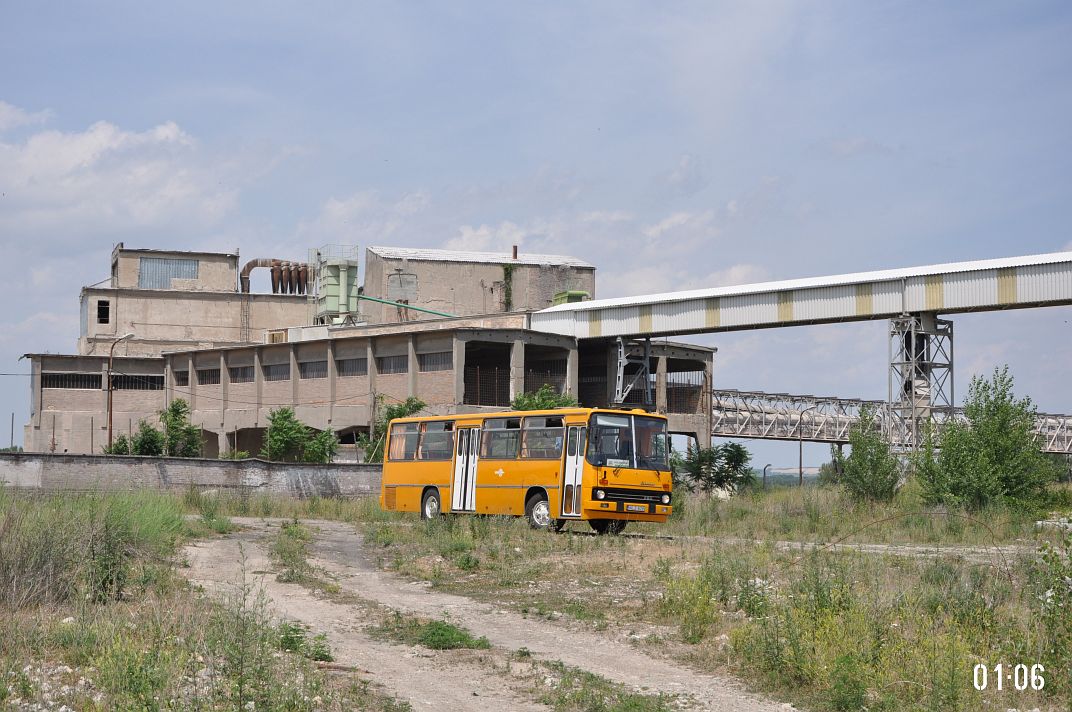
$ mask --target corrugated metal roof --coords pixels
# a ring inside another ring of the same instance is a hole
[[[685,291],[586,301],[553,306],[535,313],[573,312],[612,307],[669,302],[675,302],[713,297],[722,297],[874,282],[881,282],[946,273],[955,273],[1018,267],[1045,265],[1072,261],[1072,252],[1056,252],[1036,255],[931,265],[926,266],[769,282]]]
[[[383,246],[368,246],[369,251],[382,257],[390,259],[406,259],[424,261],[441,261],[500,264],[551,265],[595,269],[594,265],[577,258],[569,256],[526,253],[520,253],[516,261],[509,254],[488,252],[406,248]]]

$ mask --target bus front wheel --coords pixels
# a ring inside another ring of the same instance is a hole
[[[440,496],[437,490],[431,489],[426,492],[422,498],[421,511],[421,518],[427,520],[435,519],[441,514],[441,505]]]
[[[598,535],[610,534],[615,535],[619,534],[625,529],[628,522],[625,520],[594,519],[596,520],[588,520],[591,527]]]
[[[526,503],[525,512],[527,520],[532,528],[542,530],[547,530],[552,524],[549,503],[546,495],[541,493],[537,493],[530,496]]]

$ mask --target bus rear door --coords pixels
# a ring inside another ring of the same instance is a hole
[[[457,432],[452,487],[452,496],[451,511],[475,511],[475,499],[478,453],[480,437],[480,428],[468,428],[459,428]]]

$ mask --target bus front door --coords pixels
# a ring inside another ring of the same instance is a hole
[[[475,511],[475,503],[476,479],[480,428],[460,428],[457,432],[456,446],[452,486],[452,496],[451,511]]]
[[[581,511],[582,478],[584,465],[585,436],[586,432],[586,427],[570,426],[567,431],[566,453],[563,470],[562,499],[560,513],[563,518],[573,518],[580,517]]]

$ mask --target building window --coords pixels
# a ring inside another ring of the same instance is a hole
[[[288,362],[283,364],[263,365],[262,368],[263,377],[265,381],[281,381],[290,379],[290,366]]]
[[[366,376],[368,372],[368,362],[366,358],[348,358],[346,359],[336,359],[337,374],[341,377],[347,377]]]
[[[209,369],[197,369],[196,373],[198,385],[219,385],[221,381],[221,372],[219,368],[213,368]]]
[[[299,374],[301,379],[318,379],[327,377],[327,360],[321,361],[313,361],[299,362]]]
[[[102,386],[102,374],[98,373],[41,373],[42,389],[87,389],[100,390]]]
[[[110,302],[107,300],[98,300],[97,305],[97,324],[106,324],[110,323]]]
[[[189,387],[189,371],[185,370],[181,371],[177,370],[173,371],[175,384],[176,387]]]
[[[163,390],[164,386],[164,376],[160,375],[127,375],[113,375],[112,380],[112,386],[114,390]]]
[[[248,383],[254,381],[254,370],[253,366],[229,367],[229,377],[231,383]]]
[[[377,371],[381,374],[391,374],[406,373],[408,370],[408,357],[405,355],[397,356],[384,356],[376,358]]]
[[[445,371],[453,369],[452,356],[454,355],[449,351],[439,352],[418,354],[418,364],[420,372]]]
[[[139,276],[138,287],[142,289],[172,289],[172,279],[196,280],[198,276],[198,260],[194,259],[172,258],[157,258],[141,257],[139,263]]]

